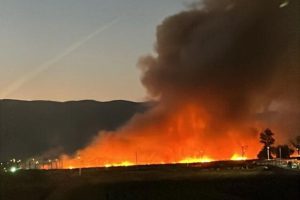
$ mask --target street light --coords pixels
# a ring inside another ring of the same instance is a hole
[[[53,169],[52,160],[50,158],[48,161],[49,164],[48,165],[50,169]]]
[[[80,155],[78,155],[77,158],[79,161],[79,166],[80,164],[79,169],[79,176],[81,176],[82,172],[82,168],[81,164],[82,166],[82,161]]]
[[[280,160],[282,158],[281,147],[279,147],[279,154]]]
[[[17,170],[17,168],[13,166],[13,167],[10,168],[10,172],[15,173]]]

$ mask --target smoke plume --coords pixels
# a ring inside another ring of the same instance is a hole
[[[202,2],[201,10],[195,9],[177,14],[166,19],[157,29],[157,41],[156,46],[157,56],[149,56],[142,59],[140,63],[144,72],[142,81],[149,92],[150,96],[159,98],[164,105],[173,109],[174,105],[167,106],[171,104],[181,105],[187,102],[193,102],[201,107],[214,118],[212,125],[222,124],[226,121],[235,123],[250,119],[260,111],[268,111],[271,105],[277,105],[276,112],[283,106],[291,111],[299,111],[300,97],[299,40],[299,5],[298,1],[283,2],[274,0],[255,1],[221,0],[210,0]],[[286,7],[280,7],[285,3]]]
[[[248,157],[255,157],[259,148],[258,139],[258,131],[269,126],[284,138],[293,134],[300,128],[297,122],[300,118],[300,92],[299,41],[299,1],[295,0],[286,1],[276,0],[208,0],[199,2],[191,9],[167,18],[157,27],[157,39],[155,47],[156,55],[149,55],[141,58],[138,64],[142,70],[142,82],[148,92],[149,97],[158,101],[157,105],[145,114],[135,116],[128,124],[116,132],[102,133],[86,148],[77,152],[86,161],[86,166],[99,165],[128,161],[142,163],[177,162],[188,157],[201,157],[206,156],[216,159],[227,159],[236,152],[240,152],[241,146],[248,146]],[[293,120],[285,121],[289,116]]]

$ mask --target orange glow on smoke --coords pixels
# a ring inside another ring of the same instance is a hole
[[[245,155],[249,158],[255,158],[261,146],[258,142],[258,133],[253,131],[249,133],[250,128],[246,125],[242,124],[237,125],[225,124],[219,125],[227,129],[218,129],[218,123],[213,128],[210,122],[213,118],[194,105],[188,105],[169,111],[161,111],[157,108],[147,113],[136,116],[129,123],[119,130],[115,132],[101,132],[98,137],[94,139],[92,143],[85,148],[79,151],[73,156],[62,155],[60,159],[63,161],[64,168],[71,166],[75,168],[82,167],[103,167],[122,166],[175,163],[209,162],[215,160],[236,160],[242,158],[237,155],[231,156],[236,152],[242,152],[241,146],[248,146]]]

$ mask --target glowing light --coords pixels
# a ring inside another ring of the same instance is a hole
[[[285,2],[281,3],[279,7],[282,8],[283,8],[289,5],[289,1],[283,1]]]
[[[15,173],[17,170],[17,168],[15,167],[11,167],[10,170],[10,172]]]
[[[237,161],[242,160],[246,160],[247,158],[247,157],[239,155],[240,154],[234,154],[231,158],[231,160]]]
[[[117,163],[110,164],[106,164],[103,166],[107,168],[112,167],[124,167],[133,166],[134,164],[134,163],[127,161],[123,161],[125,162]]]
[[[213,160],[211,158],[207,157],[200,157],[202,158],[194,157],[188,157],[184,159],[178,162],[180,163],[184,163],[188,164],[189,163],[199,163],[212,162]]]
[[[122,162],[120,166],[130,166],[134,165],[134,164],[128,161],[124,161],[126,162]]]

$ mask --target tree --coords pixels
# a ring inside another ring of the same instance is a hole
[[[260,151],[257,156],[259,159],[267,159],[268,157],[268,153],[267,146],[264,146]],[[269,158],[272,159],[273,157],[270,152],[269,154]],[[271,153],[271,150],[270,151]]]
[[[261,133],[260,134],[260,143],[262,143],[264,145],[260,152],[258,153],[257,157],[260,159],[267,159],[268,157],[268,147],[269,149],[269,158],[273,158],[271,154],[271,153],[273,150],[272,144],[273,145],[275,141],[274,137],[273,139],[274,134],[268,127],[266,130]]]
[[[294,152],[293,148],[292,150],[288,145],[279,145],[273,149],[274,154],[275,152],[276,158],[290,158],[290,154],[291,156]]]
[[[300,153],[300,135],[296,137],[294,141],[293,139],[291,142],[292,145],[296,150],[298,154],[299,157]]]
[[[271,145],[273,145],[275,141],[274,137],[273,139],[274,134],[270,129],[266,129],[264,132],[260,133],[260,143],[264,144],[264,146],[271,147]]]

